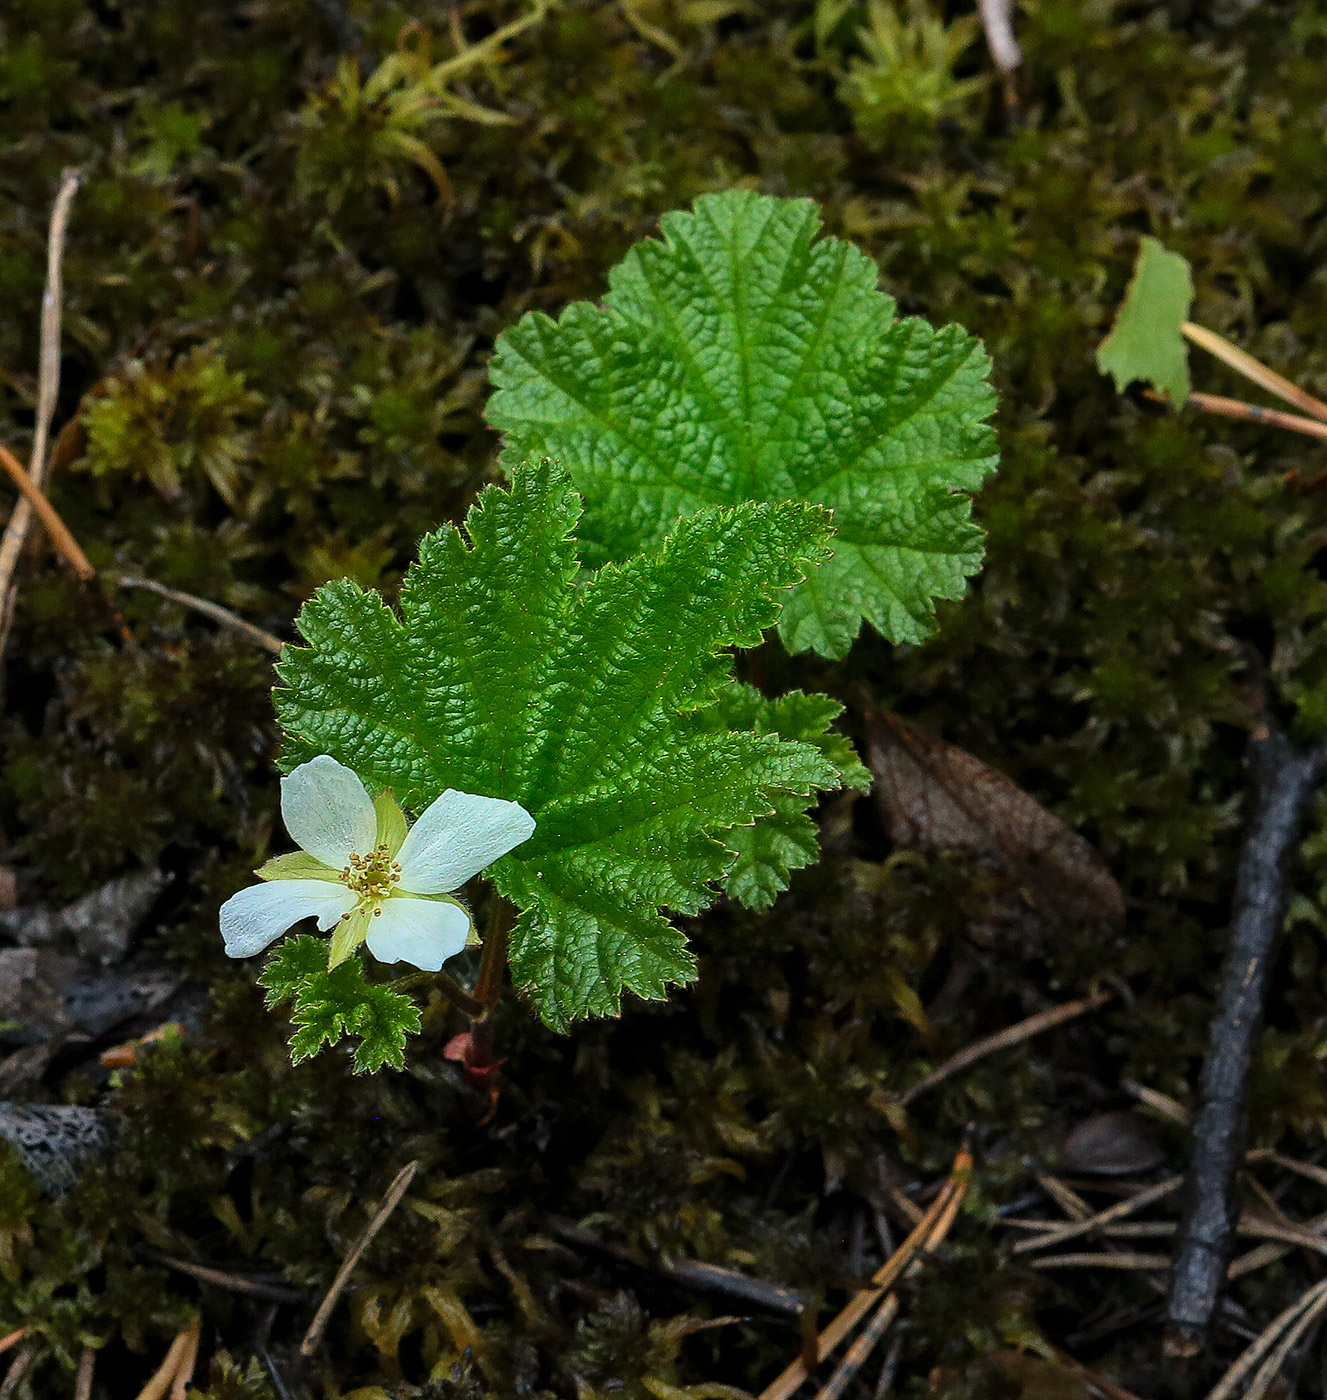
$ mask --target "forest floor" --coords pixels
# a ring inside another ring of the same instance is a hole
[[[1195,273],[1194,317],[1318,396],[1327,395],[1327,5],[1321,0],[1024,0],[1015,14],[1022,64],[1001,82],[972,7],[910,0],[262,0],[191,8],[172,0],[8,0],[0,17],[0,440],[26,462],[37,418],[49,213],[64,170],[81,172],[64,242],[61,375],[49,456],[49,497],[119,607],[129,642],[36,529],[17,564],[0,718],[0,1138],[0,1397],[178,1395],[240,1397],[730,1396],[770,1386],[925,1220],[925,1242],[844,1395],[1051,1399],[1205,1394],[1286,1308],[1301,1310],[1220,1393],[1327,1396],[1317,1325],[1327,1212],[1327,801],[1315,798],[1290,867],[1286,919],[1252,1080],[1235,1265],[1205,1353],[1182,1366],[1165,1352],[1168,1273],[1203,1059],[1251,804],[1250,745],[1270,719],[1305,746],[1327,730],[1327,461],[1314,438],[1119,394],[1093,365],[1146,232],[1185,255]],[[402,1071],[355,1077],[342,1049],[291,1068],[287,1024],[220,944],[216,909],[284,839],[278,827],[272,644],[294,640],[298,606],[331,577],[395,592],[423,533],[460,515],[497,468],[483,411],[493,339],[525,312],[602,296],[606,271],[670,209],[734,184],[819,201],[827,231],[865,249],[903,312],[980,335],[994,363],[1001,465],[974,505],[989,542],[985,569],[924,645],[895,647],[866,630],[841,664],[785,655],[773,640],[745,662],[746,679],[833,693],[876,785],[820,804],[822,856],[765,915],[720,905],[686,925],[701,968],[694,986],[556,1036],[509,995],[496,1017],[502,1082],[495,1106],[479,1100],[446,1049],[462,1022],[435,994]],[[1228,369],[1194,357],[1198,388],[1248,397]],[[413,55],[418,82],[366,83],[391,53]],[[920,802],[965,818],[918,830],[899,816]]]

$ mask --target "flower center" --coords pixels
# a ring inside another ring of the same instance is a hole
[[[351,853],[348,864],[341,872],[341,881],[359,896],[361,905],[372,904],[374,914],[381,914],[380,903],[390,895],[393,887],[401,878],[401,865],[393,859],[389,848],[384,842],[365,855]]]

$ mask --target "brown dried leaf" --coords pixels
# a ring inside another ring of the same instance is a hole
[[[888,836],[897,846],[970,852],[997,867],[1011,882],[1036,923],[1053,932],[1122,922],[1125,910],[1120,887],[1093,848],[998,770],[890,713],[870,707],[867,712],[870,767],[875,779],[873,791]]]

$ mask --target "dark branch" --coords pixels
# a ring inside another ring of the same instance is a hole
[[[1201,1104],[1194,1126],[1187,1203],[1173,1266],[1166,1351],[1175,1358],[1196,1356],[1204,1347],[1224,1282],[1236,1214],[1231,1188],[1246,1136],[1246,1083],[1261,1023],[1269,970],[1286,903],[1286,870],[1312,789],[1327,754],[1320,749],[1300,752],[1273,726],[1255,737],[1251,746],[1255,811],[1240,856],[1230,937],[1201,1085]]]

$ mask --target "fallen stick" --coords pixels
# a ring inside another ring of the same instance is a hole
[[[289,1284],[278,1283],[231,1273],[214,1267],[175,1257],[160,1251],[147,1249],[142,1251],[144,1256],[205,1283],[233,1292],[277,1302],[304,1302],[308,1296],[306,1291]]]
[[[201,1319],[196,1315],[187,1333],[184,1347],[169,1392],[169,1400],[187,1400],[187,1389],[194,1376],[200,1341]]]
[[[569,1220],[549,1216],[546,1227],[556,1238],[576,1249],[596,1252],[645,1272],[654,1273],[687,1288],[716,1293],[749,1305],[753,1304],[769,1311],[796,1317],[805,1305],[805,1298],[794,1290],[720,1266],[692,1260],[659,1260],[651,1264],[644,1263],[628,1249],[608,1241]]]
[[[1121,1252],[1117,1253],[1080,1253],[1040,1257],[1032,1260],[1030,1266],[1035,1269],[1046,1270],[1061,1268],[1101,1268],[1152,1271],[1166,1269],[1170,1263],[1170,1255]]]
[[[35,1340],[28,1340],[15,1356],[3,1381],[0,1385],[0,1400],[7,1400],[14,1394],[27,1371],[37,1355],[38,1347]]]
[[[1218,416],[1276,426],[1317,438],[1327,439],[1327,424],[1316,419],[1288,413],[1280,410],[1222,396],[1191,392],[1187,401],[1195,406]]]
[[[1111,999],[1110,992],[1098,992],[1088,997],[1048,1009],[978,1041],[951,1057],[897,1097],[899,1104],[905,1107],[918,1097],[962,1070],[991,1054],[1014,1045],[1100,1007]]]
[[[57,550],[66,560],[82,582],[89,583],[97,579],[97,573],[49,500],[30,474],[7,447],[0,445],[0,462],[44,526]]]
[[[1301,1299],[1301,1311],[1255,1374],[1245,1392],[1244,1400],[1262,1400],[1275,1382],[1285,1363],[1306,1332],[1318,1322],[1327,1310],[1327,1292],[1318,1291]]]
[[[1296,750],[1279,730],[1267,726],[1251,743],[1255,812],[1240,855],[1233,910],[1231,942],[1222,969],[1220,990],[1201,1082],[1201,1105],[1195,1116],[1187,1202],[1173,1264],[1165,1353],[1176,1359],[1193,1358],[1204,1348],[1224,1282],[1237,1216],[1231,1190],[1236,1167],[1244,1154],[1246,1083],[1261,1023],[1272,953],[1283,920],[1287,862],[1300,830],[1303,814],[1327,752]]]
[[[417,1159],[408,1164],[397,1173],[374,1214],[344,1260],[305,1335],[300,1347],[301,1356],[309,1358],[316,1349],[333,1310],[359,1260],[397,1206],[420,1166]]]

